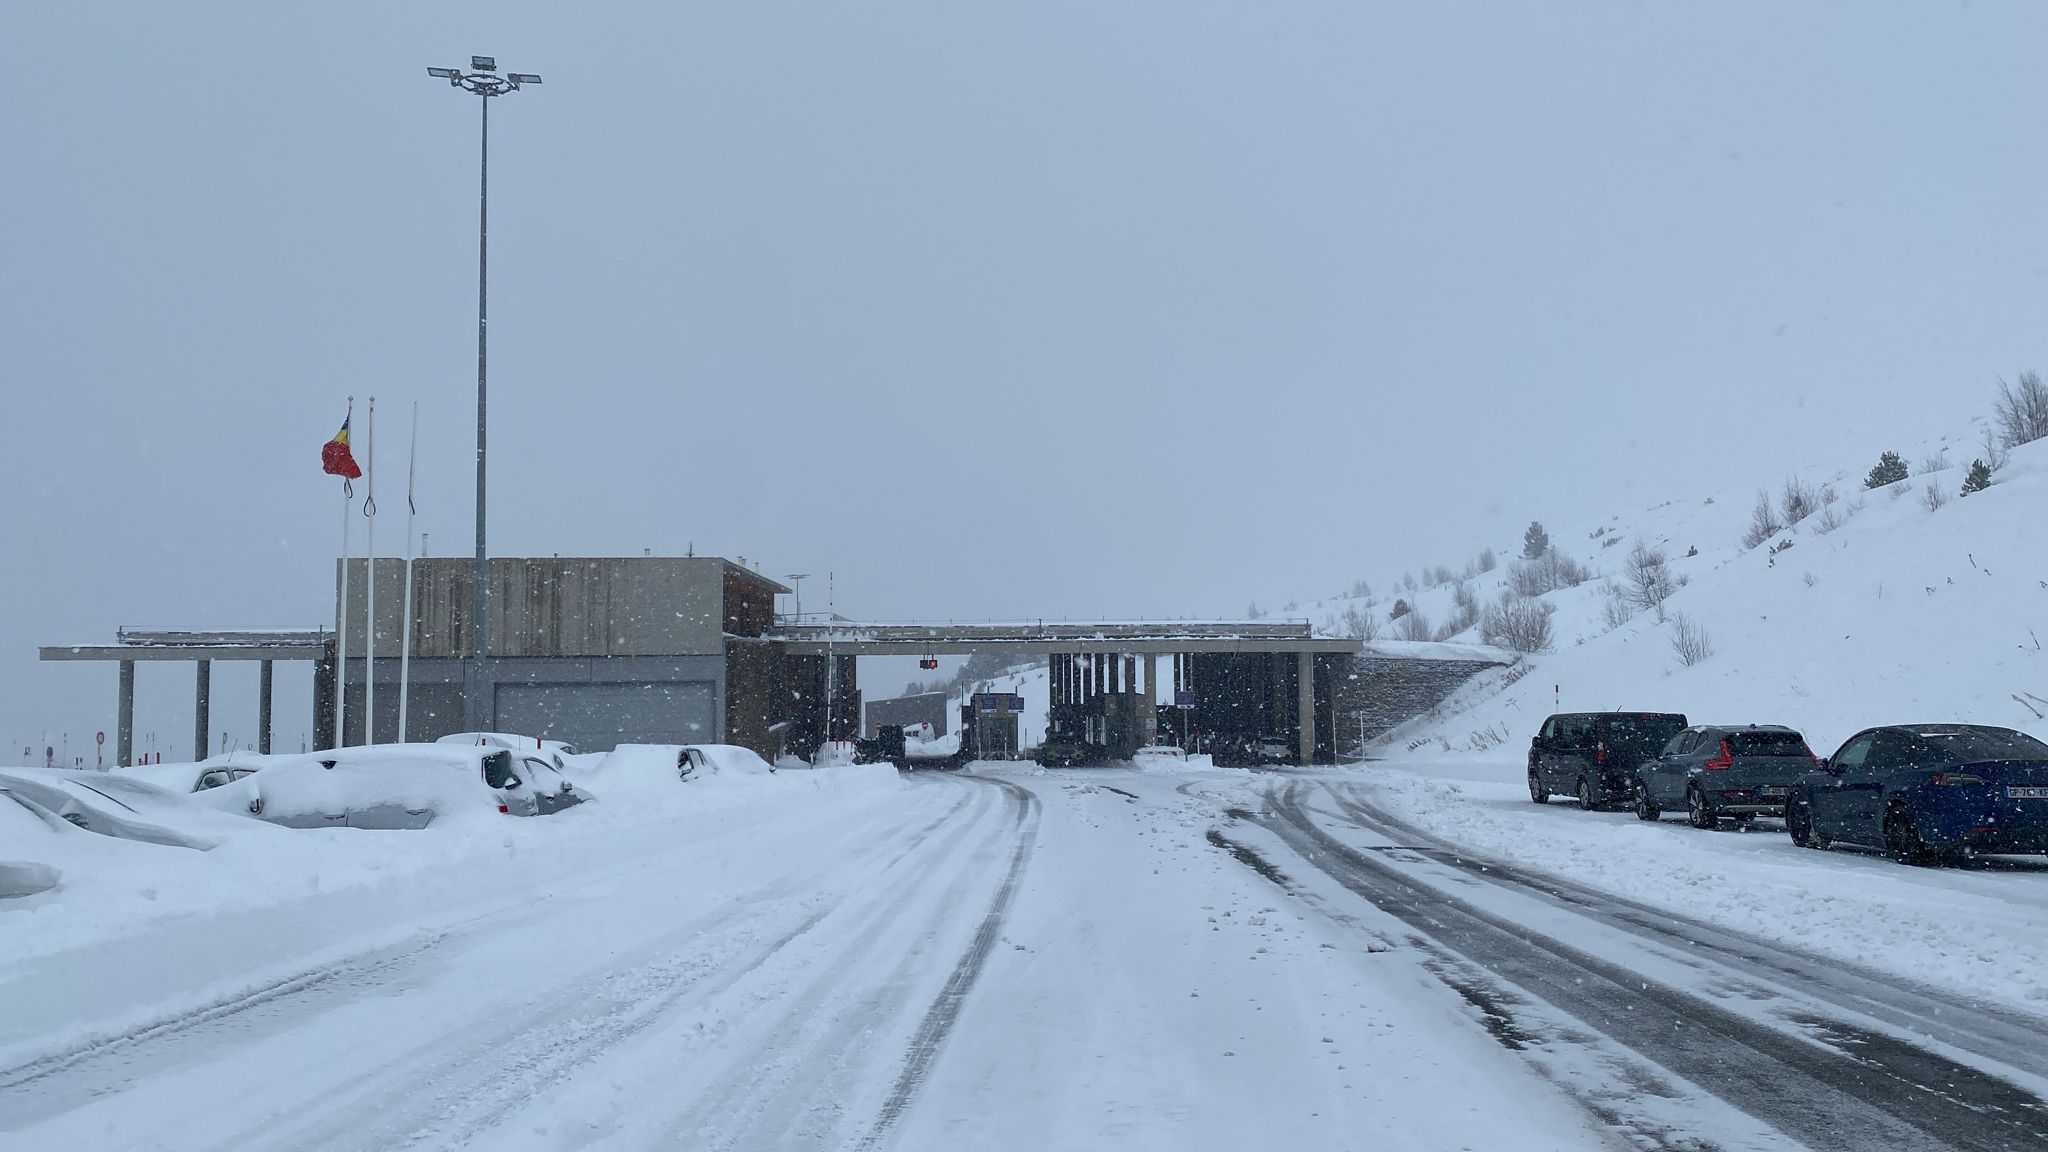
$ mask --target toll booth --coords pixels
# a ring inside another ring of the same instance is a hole
[[[1022,695],[1004,693],[974,693],[962,707],[961,726],[961,749],[973,759],[1017,759],[1020,749],[1020,722],[1024,704]]]

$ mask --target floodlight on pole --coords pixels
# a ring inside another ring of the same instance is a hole
[[[519,89],[523,84],[540,84],[540,77],[533,74],[496,75],[495,57],[472,56],[470,74],[449,68],[427,68],[430,77],[449,80],[450,85],[481,97],[479,263],[477,370],[477,428],[475,541],[471,655],[465,674],[465,701],[469,729],[482,731],[491,727],[485,714],[485,666],[488,629],[486,523],[487,276],[488,168],[488,118],[490,99]]]
[[[801,601],[801,581],[811,575],[806,573],[788,574],[785,578],[791,580],[793,588],[794,610],[793,614],[797,624],[802,624]]]

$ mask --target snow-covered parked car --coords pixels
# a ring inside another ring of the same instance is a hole
[[[1185,763],[1187,756],[1183,749],[1175,745],[1147,745],[1137,748],[1133,754],[1133,762],[1141,766],[1149,765],[1160,766],[1177,766]]]
[[[10,768],[0,771],[0,785],[17,804],[48,818],[60,819],[79,828],[111,837],[205,851],[247,831],[246,825],[225,817],[215,808],[196,803],[192,795],[179,793],[139,780],[108,772],[67,769]]]
[[[520,756],[538,756],[550,762],[558,771],[568,768],[576,761],[584,758],[575,746],[567,742],[539,737],[493,732],[462,732],[440,737],[435,743],[444,745],[486,747],[506,750]]]
[[[226,785],[271,765],[296,761],[300,755],[268,755],[245,753],[234,753],[196,763],[138,765],[110,769],[112,775],[145,781],[174,792],[196,792]]]
[[[295,828],[339,827],[416,830],[439,820],[498,813],[522,816],[547,815],[574,806],[589,798],[547,761],[496,747],[436,743],[355,747],[310,754],[194,796],[194,801],[223,810],[245,813],[263,821]]]

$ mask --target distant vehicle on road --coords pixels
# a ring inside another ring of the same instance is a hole
[[[1872,728],[1850,737],[1834,754],[1803,775],[1783,811],[1793,843],[1821,849],[1837,843],[1882,850],[1905,863],[1931,864],[1969,853],[2048,853],[2048,744],[2019,731],[1995,726],[1917,724]]]
[[[1162,745],[1148,745],[1138,748],[1133,755],[1133,761],[1138,764],[1185,763],[1187,756],[1185,751],[1177,745],[1166,744]]]
[[[1658,754],[1689,723],[1683,714],[1635,712],[1555,714],[1548,717],[1532,740],[1528,755],[1528,788],[1533,803],[1544,804],[1555,793],[1575,795],[1583,809],[1596,812],[1611,802],[1633,797],[1637,766]]]
[[[1690,726],[1673,737],[1655,757],[1643,761],[1637,770],[1634,791],[1635,813],[1643,820],[1658,820],[1663,811],[1682,807],[1694,828],[1713,829],[1726,817],[1745,824],[1760,814],[1779,815],[1801,776],[1818,763],[1801,733],[1782,725]]]
[[[445,818],[496,812],[519,816],[549,815],[580,803],[587,798],[551,764],[535,755],[520,756],[499,747],[438,743],[430,744],[374,745],[316,752],[194,796],[196,802],[227,811],[239,811],[271,823],[297,828],[418,829]]]

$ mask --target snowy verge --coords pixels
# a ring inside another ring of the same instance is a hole
[[[2048,977],[2037,961],[2048,949],[2048,864],[2026,857],[1974,869],[1912,869],[1878,856],[1799,849],[1775,821],[1759,820],[1752,831],[1700,832],[1676,817],[1646,824],[1630,813],[1587,813],[1558,801],[1541,807],[1529,801],[1520,759],[1446,759],[1436,763],[1377,763],[1335,775],[1385,812],[1461,848],[1798,948],[2048,1016]]]
[[[204,852],[106,837],[74,829],[37,827],[29,820],[9,821],[5,855],[11,866],[38,865],[58,873],[54,889],[0,901],[0,973],[26,959],[142,933],[169,919],[207,920],[221,915],[303,904],[350,890],[387,888],[427,874],[497,875],[516,862],[516,885],[545,891],[554,866],[577,867],[644,841],[650,845],[731,823],[768,823],[784,810],[830,805],[847,797],[901,787],[890,765],[854,766],[799,773],[719,771],[686,783],[675,777],[672,758],[666,774],[622,771],[589,775],[594,801],[548,817],[440,823],[423,830],[283,829],[249,820],[248,832]]]

